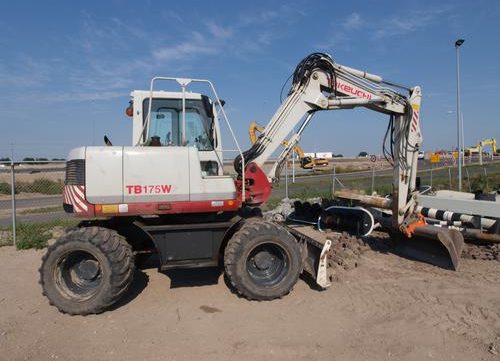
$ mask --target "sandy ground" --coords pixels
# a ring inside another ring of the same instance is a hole
[[[239,298],[228,289],[221,274],[215,270],[182,271],[166,274],[158,273],[154,268],[137,271],[131,292],[115,309],[102,314],[84,317],[62,315],[42,297],[37,272],[43,251],[16,251],[11,247],[2,247],[0,251],[0,360],[7,360],[328,360],[500,360],[494,349],[500,347],[500,263],[495,261],[462,260],[461,271],[453,272],[393,255],[368,251],[361,257],[361,264],[328,290],[321,292],[311,288],[305,280],[300,280],[291,294],[280,300],[269,302],[252,302]]]

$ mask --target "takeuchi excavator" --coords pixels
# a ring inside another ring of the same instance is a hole
[[[67,158],[63,203],[64,210],[83,220],[78,227],[69,231],[49,247],[43,258],[40,270],[42,288],[50,303],[63,312],[82,315],[102,312],[120,298],[131,284],[134,272],[134,258],[149,252],[159,254],[160,270],[213,267],[223,264],[227,278],[239,295],[252,300],[271,300],[288,294],[304,270],[323,288],[329,287],[327,256],[334,236],[324,236],[318,231],[305,233],[291,227],[286,222],[264,221],[258,208],[269,199],[273,183],[278,182],[284,162],[317,112],[362,107],[389,115],[386,155],[394,170],[392,198],[357,199],[362,204],[367,204],[383,213],[392,234],[408,237],[422,235],[440,240],[456,260],[463,240],[460,232],[429,226],[416,211],[418,190],[416,186],[417,158],[422,139],[420,124],[421,89],[417,86],[409,88],[384,80],[379,76],[338,64],[326,53],[313,53],[304,58],[296,67],[288,94],[253,145],[247,151],[241,151],[216,89],[209,80],[166,77],[153,77],[149,90],[133,90],[127,113],[133,120],[132,146],[115,146],[106,138],[106,146],[88,146],[72,149]],[[235,177],[225,173],[223,165],[224,151],[221,135],[221,125],[226,124],[239,154],[234,161]],[[352,211],[336,212],[344,218],[342,222],[366,222],[366,209],[357,208]],[[211,92],[211,97],[188,90],[192,84],[206,86]],[[177,84],[181,91],[156,90],[158,82]],[[262,166],[272,159],[272,167],[266,172]],[[272,158],[286,138],[287,144]]]
[[[329,165],[329,161],[326,158],[306,156],[301,146],[297,142],[293,148],[293,149],[299,160],[300,167],[303,169],[313,169],[317,167],[325,167]],[[249,126],[248,130],[250,141],[252,145],[256,142],[258,137],[257,133],[263,133],[265,128],[254,121]],[[281,144],[286,147],[288,145],[288,141],[284,140]]]

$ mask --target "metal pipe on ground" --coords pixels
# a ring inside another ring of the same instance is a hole
[[[369,206],[374,207],[385,209],[391,209],[392,203],[391,199],[386,198],[378,196],[371,196],[359,194],[347,191],[338,191],[334,193],[334,196],[343,199],[356,201],[365,206]]]
[[[483,243],[500,243],[500,236],[499,234],[495,234],[482,232],[478,229],[467,229],[467,228],[462,230],[462,234],[463,234],[465,238],[479,241]]]
[[[497,222],[492,219],[476,216],[449,211],[437,210],[439,209],[418,206],[416,210],[422,215],[427,218],[453,222],[456,221],[461,221],[465,223],[474,224],[477,228],[482,227],[489,229]]]

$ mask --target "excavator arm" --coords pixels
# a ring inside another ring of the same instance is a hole
[[[389,143],[386,156],[394,166],[394,210],[398,224],[402,224],[404,216],[415,209],[414,197],[418,151],[422,140],[419,116],[420,110],[421,92],[418,86],[409,89],[384,80],[379,76],[371,74],[335,63],[329,55],[322,53],[313,53],[301,61],[294,72],[292,84],[288,95],[249,150],[243,153],[246,167],[255,170],[255,166],[261,169],[287,137],[287,144],[281,152],[271,168],[266,174],[268,181],[277,183],[284,162],[299,140],[301,135],[315,113],[319,111],[365,107],[390,116],[389,126],[386,137]],[[237,157],[234,168],[241,174],[241,159]],[[252,174],[245,172],[254,190],[259,188],[252,180]],[[408,95],[403,95],[396,91],[395,87],[407,89]],[[251,188],[248,196],[253,197]],[[251,197],[248,203],[253,203]]]
[[[243,153],[245,168],[243,170],[241,157],[235,158],[235,168],[240,175],[244,172],[248,187],[247,205],[264,203],[270,194],[270,182],[277,182],[284,162],[316,112],[321,111],[363,107],[389,115],[389,123],[384,140],[384,155],[393,167],[393,192],[391,201],[374,197],[366,197],[365,204],[378,207],[382,200],[385,207],[392,211],[391,228],[399,231],[406,236],[419,235],[439,240],[448,250],[456,268],[463,240],[462,235],[446,230],[439,230],[432,226],[426,225],[424,219],[416,213],[418,191],[416,187],[418,152],[422,142],[420,123],[420,107],[422,95],[420,87],[409,88],[384,80],[379,76],[338,64],[326,53],[313,53],[302,60],[294,71],[292,84],[287,97],[278,109],[250,149]],[[263,165],[287,138],[288,142],[266,174],[263,170]],[[399,93],[402,88],[407,94]]]

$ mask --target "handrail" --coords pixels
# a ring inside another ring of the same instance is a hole
[[[152,78],[150,83],[148,113],[142,130],[136,144],[139,145],[144,133],[147,128],[150,121],[153,95],[154,83],[159,80],[169,81],[173,81],[180,85],[182,90],[183,117],[182,122],[182,134],[183,144],[185,141],[185,94],[187,86],[191,83],[203,83],[208,84],[218,104],[226,124],[227,125],[242,161],[242,169],[245,169],[245,162],[241,148],[237,140],[231,125],[222,105],[221,101],[212,82],[208,80],[201,79],[178,78],[157,76]],[[242,171],[242,201],[244,202],[246,198],[245,189],[245,175]]]

